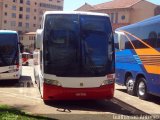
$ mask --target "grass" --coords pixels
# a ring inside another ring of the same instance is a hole
[[[0,120],[53,120],[53,119],[40,116],[36,116],[27,114],[26,113],[16,109],[9,107],[6,105],[0,105]]]

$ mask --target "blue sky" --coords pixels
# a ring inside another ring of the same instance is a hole
[[[86,1],[87,3],[93,5],[105,2],[112,1],[110,0],[64,0],[64,10],[65,10],[69,11],[74,10],[78,8],[84,4],[85,4]],[[146,0],[151,2],[153,3],[158,4],[160,5],[160,0]]]

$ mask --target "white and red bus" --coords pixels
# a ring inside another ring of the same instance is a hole
[[[27,66],[29,65],[29,60],[33,58],[33,55],[32,54],[27,52],[23,52],[22,55],[22,65]]]
[[[44,101],[53,100],[68,100],[91,99],[111,99],[114,94],[115,71],[114,48],[114,43],[111,24],[110,21],[109,16],[105,14],[86,12],[67,12],[47,11],[43,16],[41,27],[42,28],[37,30],[36,48],[36,52],[34,52],[34,63],[35,67],[34,72],[37,85],[38,84],[42,97]]]
[[[16,31],[6,30],[0,30],[0,80],[10,80],[14,79],[18,80],[20,78],[22,71],[22,65],[21,56],[20,47],[22,50],[22,46],[19,41],[19,37]]]

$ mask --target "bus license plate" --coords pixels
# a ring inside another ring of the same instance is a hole
[[[87,94],[85,93],[77,93],[74,95],[79,96],[87,96]]]

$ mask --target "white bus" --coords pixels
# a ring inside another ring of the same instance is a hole
[[[20,46],[22,49],[22,45],[20,44],[18,35],[16,31],[6,30],[0,30],[0,80],[13,80],[11,79],[18,80],[20,78],[22,70],[21,59]]]
[[[36,47],[37,49],[34,55],[35,70],[34,70],[36,82],[38,84],[42,97],[44,101],[53,100],[62,100],[97,99],[110,99],[113,97],[114,91],[115,69],[114,71],[114,43],[111,24],[110,21],[109,16],[105,14],[86,12],[67,12],[47,11],[43,16],[42,24],[41,25],[41,29],[38,29],[37,32]]]

